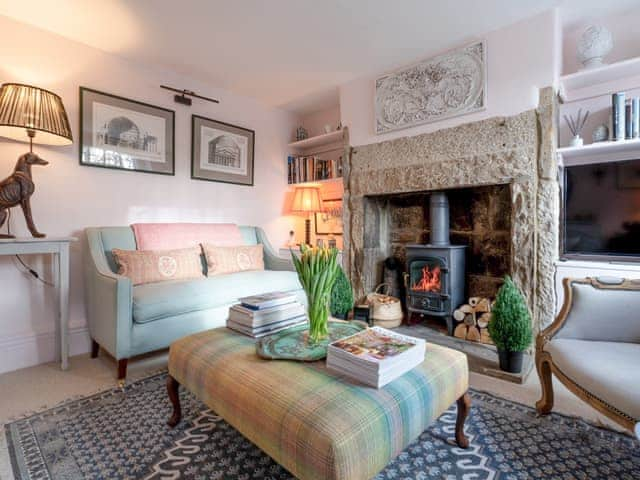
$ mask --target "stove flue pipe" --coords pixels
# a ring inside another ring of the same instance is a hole
[[[450,241],[449,232],[450,226],[449,205],[447,195],[443,192],[433,192],[430,196],[430,245],[437,246],[446,246],[450,245]]]

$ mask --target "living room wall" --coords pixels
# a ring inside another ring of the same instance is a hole
[[[164,221],[223,222],[263,226],[275,246],[284,244],[295,219],[282,214],[286,184],[286,144],[292,137],[298,119],[292,114],[173,73],[131,63],[118,57],[0,16],[0,31],[11,41],[0,44],[0,82],[23,82],[51,90],[62,96],[72,127],[75,143],[69,147],[34,146],[34,151],[50,162],[50,166],[33,168],[37,190],[32,199],[34,218],[39,229],[51,236],[80,236],[86,226],[126,225],[136,222]],[[176,176],[168,176],[85,167],[78,164],[79,114],[79,86],[87,87],[175,110]],[[54,359],[55,304],[54,291],[18,269],[10,257],[0,257],[0,274],[2,289],[0,300],[0,372],[48,361]],[[196,114],[255,130],[255,187],[190,180],[191,114]],[[80,263],[82,253],[79,241],[71,247],[71,354],[88,351],[88,336],[86,331]],[[28,150],[28,144],[0,139],[0,179],[10,175],[18,156]],[[191,108],[175,104],[171,93],[158,88],[162,84],[189,89],[220,100],[219,106],[195,99]],[[46,257],[28,256],[24,258],[47,278],[52,278],[51,265]],[[11,221],[12,231],[20,235],[28,235],[21,212],[15,209]]]
[[[340,108],[342,124],[349,127],[351,145],[356,146],[380,142],[396,138],[413,136],[497,116],[508,116],[517,114],[537,107],[539,88],[555,85],[561,69],[561,36],[560,21],[557,10],[550,10],[534,17],[489,33],[479,38],[487,40],[487,106],[484,111],[379,135],[374,133],[374,79],[387,72],[380,72],[348,82],[340,87]],[[469,38],[465,43],[470,43],[478,38]],[[415,61],[432,56],[428,55]],[[400,68],[408,65],[396,65]]]

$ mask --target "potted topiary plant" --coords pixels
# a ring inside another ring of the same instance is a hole
[[[489,333],[498,350],[499,360],[501,369],[511,373],[520,373],[522,369],[523,352],[531,345],[532,337],[531,317],[523,295],[510,277],[506,276],[503,284],[499,290],[494,304],[491,311],[491,320],[488,326]]]
[[[348,279],[342,268],[339,268],[339,271],[331,293],[330,306],[330,310],[333,317],[343,319],[347,319],[349,313],[353,307],[354,301],[352,288]]]

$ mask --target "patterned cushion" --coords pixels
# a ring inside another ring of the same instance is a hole
[[[183,249],[158,251],[137,251],[114,249],[112,250],[114,258],[118,266],[118,274],[129,277],[134,285],[173,280],[182,280],[199,278],[203,277],[200,247]]]
[[[255,270],[264,270],[263,249],[262,244],[247,246],[221,247],[209,244],[202,245],[207,264],[207,275],[212,276],[224,274]]]
[[[170,346],[168,369],[171,375],[246,437],[298,478],[305,480],[350,480],[371,478],[399,454],[468,389],[468,368],[466,354],[454,350],[427,343],[426,358],[422,364],[380,389],[366,387],[329,372],[324,361],[312,362],[274,361],[260,359],[256,354],[254,341],[223,327],[182,338]]]

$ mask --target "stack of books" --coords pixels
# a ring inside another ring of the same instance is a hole
[[[339,156],[337,160],[333,159],[323,159],[313,156],[288,156],[287,162],[288,164],[288,184],[294,184],[342,177],[342,156]]]
[[[243,334],[256,338],[263,337],[306,322],[306,311],[303,305],[296,301],[295,295],[287,292],[274,292],[266,294],[240,298],[240,304],[235,305],[230,308],[227,327]]]
[[[352,378],[370,386],[380,388],[423,362],[425,357],[425,340],[401,334],[379,327],[372,327],[329,344],[327,355],[327,365],[328,369]]]

